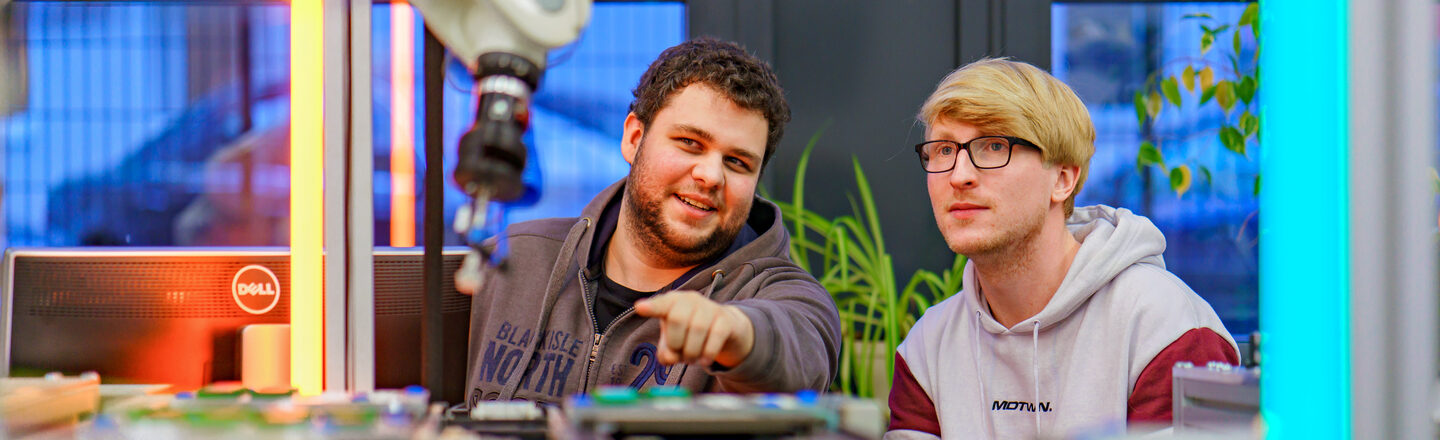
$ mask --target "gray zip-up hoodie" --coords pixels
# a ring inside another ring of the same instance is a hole
[[[542,219],[511,225],[506,232],[510,248],[506,270],[487,274],[472,302],[466,402],[519,399],[550,402],[603,385],[627,385],[637,388],[675,384],[695,392],[712,391],[732,392],[825,390],[837,371],[840,346],[840,319],[832,298],[813,277],[788,259],[788,236],[776,205],[757,197],[747,222],[759,236],[681,284],[679,290],[695,290],[715,301],[739,307],[754,325],[755,340],[751,354],[736,367],[707,369],[681,364],[666,367],[658,362],[655,343],[660,339],[659,321],[638,316],[631,308],[620,315],[606,328],[597,330],[592,310],[599,277],[590,271],[591,246],[608,240],[597,236],[598,221],[607,206],[622,197],[625,178],[600,193],[577,218]]]

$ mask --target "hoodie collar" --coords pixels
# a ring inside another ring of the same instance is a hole
[[[755,258],[770,256],[782,256],[788,253],[788,235],[782,225],[778,209],[774,204],[756,196],[747,220],[728,249],[716,257],[691,269],[665,287],[661,291],[675,290],[684,286],[697,275],[708,270],[728,270]],[[616,230],[625,186],[629,182],[627,177],[613,184],[588,204],[581,216],[595,220],[596,227],[583,237],[581,244],[589,251],[577,254],[581,267],[586,268],[586,276],[593,279],[599,274],[609,242]]]
[[[1059,288],[1049,302],[1037,315],[1023,320],[1012,329],[1008,329],[995,320],[984,300],[978,285],[974,281],[976,276],[973,261],[967,262],[962,283],[965,292],[974,292],[965,299],[974,309],[981,312],[981,326],[991,333],[1039,331],[1062,322],[1097,292],[1112,281],[1118,274],[1133,265],[1149,264],[1164,269],[1163,252],[1166,246],[1164,236],[1148,218],[1134,214],[1130,210],[1102,205],[1077,207],[1067,222],[1067,227],[1081,245]],[[1033,321],[1042,322],[1038,329],[1034,327]]]

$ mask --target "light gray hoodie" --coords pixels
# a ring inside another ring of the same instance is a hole
[[[1208,338],[1209,348],[1239,357],[1233,340],[1210,305],[1164,267],[1165,238],[1150,221],[1127,210],[1100,205],[1077,208],[1066,224],[1081,245],[1059,289],[1040,313],[1006,329],[991,314],[975,281],[975,266],[966,265],[962,292],[928,309],[897,350],[896,384],[890,398],[895,412],[887,438],[928,438],[935,434],[949,438],[1065,438],[1081,433],[1123,432],[1137,381],[1156,356],[1195,329],[1207,329],[1220,336]],[[925,400],[931,403],[930,414],[924,414]],[[1161,366],[1168,378],[1170,365]]]

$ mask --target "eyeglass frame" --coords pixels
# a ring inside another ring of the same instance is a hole
[[[926,167],[926,160],[922,151],[925,145],[937,143],[950,143],[965,151],[972,165],[977,169],[995,169],[1002,168],[1008,165],[1012,158],[1015,145],[1022,145],[1040,149],[1038,145],[1022,138],[1011,136],[980,136],[965,142],[943,139],[932,140],[919,143],[915,145],[915,151],[924,171],[931,174],[951,172],[958,163],[958,157],[947,170],[931,171]],[[983,167],[976,164],[971,148],[971,144],[984,139],[996,139],[1006,139],[1008,148],[1006,160],[1003,164],[991,167]]]

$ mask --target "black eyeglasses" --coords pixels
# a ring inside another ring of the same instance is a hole
[[[1008,165],[1014,145],[1024,145],[1039,149],[1039,147],[1031,142],[1017,137],[1005,136],[982,136],[964,143],[951,140],[935,140],[916,144],[915,149],[926,172],[937,173],[949,172],[954,168],[960,150],[966,150],[973,165],[978,169],[996,169]]]

